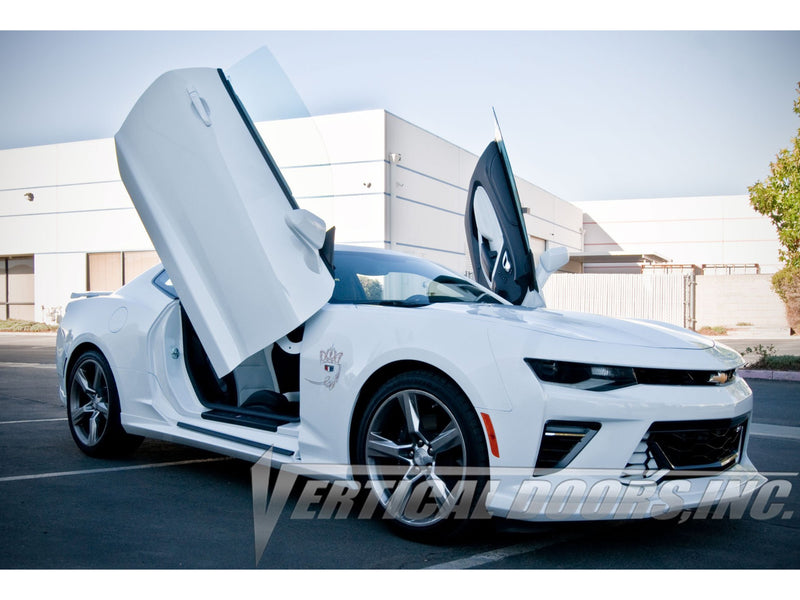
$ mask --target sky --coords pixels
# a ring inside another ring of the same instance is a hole
[[[308,31],[109,31],[101,30],[3,30],[0,38],[0,149],[112,137],[141,92],[161,73],[173,68],[199,66],[229,67],[264,45],[270,48],[313,114],[382,108],[478,155],[493,137],[492,107],[497,112],[515,174],[571,202],[588,200],[746,194],[748,187],[767,175],[770,162],[798,131],[800,120],[791,110],[800,77],[800,31],[510,31],[394,30]]]

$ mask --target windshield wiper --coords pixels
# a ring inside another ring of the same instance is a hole
[[[402,300],[386,300],[378,302],[375,304],[382,306],[407,307],[412,308],[428,306],[430,303],[426,297],[424,300],[421,298],[412,298]]]

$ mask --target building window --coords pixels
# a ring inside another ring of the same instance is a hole
[[[123,285],[122,271],[122,252],[109,252],[107,253],[93,253],[87,255],[88,262],[87,269],[87,289],[90,291],[112,291],[118,289]]]
[[[123,283],[126,284],[160,262],[160,259],[155,251],[132,251],[123,253]]]
[[[0,258],[0,319],[15,319],[32,321],[34,317],[34,256],[23,256],[21,257],[12,257]]]
[[[146,270],[160,262],[157,253],[153,251],[128,251],[120,252],[91,253],[87,255],[87,291],[113,291],[128,283]]]

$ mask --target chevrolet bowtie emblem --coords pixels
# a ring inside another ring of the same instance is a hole
[[[719,372],[714,374],[709,377],[709,383],[723,384],[727,382],[729,378],[725,372]]]

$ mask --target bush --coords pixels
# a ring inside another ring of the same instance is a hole
[[[57,326],[48,325],[43,323],[11,319],[13,320],[0,320],[0,331],[11,332],[48,332],[57,330]]]
[[[787,371],[795,371],[800,370],[800,357],[789,355],[777,355],[766,358],[764,362],[765,366],[759,368],[763,368],[768,370]]]
[[[747,369],[783,371],[796,371],[800,370],[800,356],[788,355],[774,355],[775,347],[772,345],[764,346],[760,344],[754,347],[748,347],[744,350],[745,355],[754,354],[758,356],[756,362],[749,362],[746,366]]]
[[[786,355],[774,355],[760,358],[755,362],[746,366],[747,369],[778,371],[800,371],[800,356]]]
[[[795,332],[800,332],[800,266],[789,265],[777,272],[772,279],[772,285],[774,290],[786,305],[787,320],[791,329]]]
[[[701,335],[712,336],[722,336],[727,335],[728,331],[726,327],[722,326],[702,326],[698,331]]]

